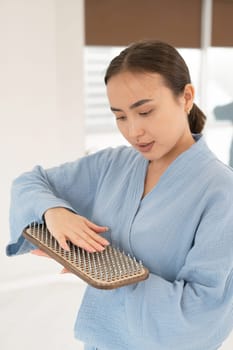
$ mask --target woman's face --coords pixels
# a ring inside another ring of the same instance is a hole
[[[107,84],[107,93],[109,100],[111,109],[115,115],[118,128],[127,141],[147,159],[151,161],[160,159],[180,150],[182,151],[187,148],[194,142],[189,128],[187,117],[187,112],[191,109],[193,102],[193,87],[189,84],[185,86],[184,93],[178,97],[174,97],[173,93],[165,84],[161,75],[154,73],[140,73],[122,72],[110,78]]]

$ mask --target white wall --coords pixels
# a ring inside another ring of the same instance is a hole
[[[54,165],[67,160],[72,160],[84,153],[84,119],[83,88],[83,1],[67,0],[0,0],[0,31],[1,35],[0,56],[1,67],[0,90],[0,136],[1,176],[0,186],[1,194],[1,218],[0,222],[1,244],[5,244],[9,237],[8,224],[9,188],[12,179],[20,173],[39,163],[46,167]],[[0,280],[11,278],[18,273],[22,274],[20,258],[13,262],[15,268],[8,270],[7,274],[1,270],[5,277]],[[13,267],[9,258],[4,260],[5,268]]]
[[[11,258],[5,257],[4,250],[9,238],[8,218],[10,185],[14,177],[38,163],[48,167],[65,161],[74,159],[83,154],[84,150],[83,55],[83,0],[0,0],[0,157],[1,161],[0,184],[0,207],[1,211],[0,228],[0,303],[1,311],[0,348],[6,350],[11,350],[15,347],[26,350],[33,349],[49,348],[58,350],[63,348],[78,349],[78,343],[74,341],[72,331],[74,318],[83,290],[83,285],[66,277],[59,277],[58,273],[60,269],[56,263],[28,255]],[[31,336],[24,334],[33,323],[35,329],[31,328]],[[43,323],[44,327],[43,334],[36,334]]]

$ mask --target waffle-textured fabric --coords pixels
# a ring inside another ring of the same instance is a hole
[[[178,156],[163,174],[155,187],[142,199],[148,162],[143,156],[131,147],[110,148],[58,167],[46,170],[38,166],[32,171],[24,174],[15,180],[12,189],[12,199],[10,220],[12,238],[7,248],[7,255],[19,254],[29,251],[33,247],[21,237],[22,229],[33,221],[42,221],[44,212],[51,207],[66,207],[88,218],[97,224],[110,227],[105,236],[114,244],[143,262],[150,272],[149,278],[144,282],[110,291],[105,291],[88,287],[78,314],[75,326],[75,335],[92,349],[107,350],[217,350],[233,328],[233,173],[231,169],[219,161],[209,149],[201,135],[195,135],[196,142],[189,149]]]

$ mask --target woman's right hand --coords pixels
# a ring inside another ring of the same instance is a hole
[[[109,243],[106,239],[100,236],[100,232],[101,233],[107,232],[108,228],[103,226],[99,226],[90,221],[84,217],[74,213],[66,208],[59,207],[49,209],[45,212],[44,216],[47,228],[54,237],[58,242],[63,249],[68,250],[70,249],[66,241],[69,240],[74,244],[84,249],[89,252],[93,252],[100,251],[104,250]]]

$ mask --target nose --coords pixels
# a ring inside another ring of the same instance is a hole
[[[129,137],[133,138],[137,138],[143,135],[144,134],[144,130],[142,126],[139,121],[137,121],[133,120],[135,121],[130,121],[128,127],[128,131]]]

